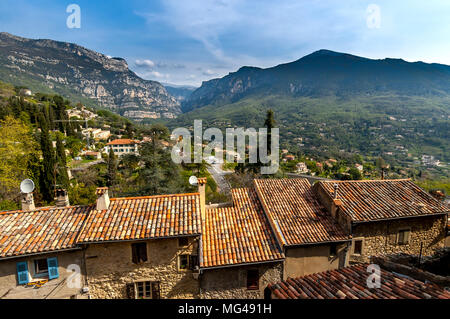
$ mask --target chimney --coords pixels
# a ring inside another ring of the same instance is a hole
[[[97,200],[96,205],[96,210],[102,211],[100,210],[106,210],[109,208],[110,202],[108,191],[108,187],[100,187],[96,189]]]
[[[207,178],[198,178],[198,191],[200,194],[200,205],[202,221],[206,216],[206,196],[205,192],[207,180]]]
[[[21,201],[22,211],[30,211],[35,209],[35,207],[33,195],[32,193],[22,193],[21,196]]]
[[[337,183],[336,183],[333,185],[334,191],[333,199],[336,200],[338,197],[338,187],[339,187]]]
[[[58,189],[56,190],[55,205],[58,207],[66,207],[70,205],[68,194],[66,190],[64,189]]]

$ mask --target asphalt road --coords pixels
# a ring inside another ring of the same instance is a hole
[[[218,187],[218,192],[224,193],[227,194],[230,192],[230,186],[224,177],[224,176],[228,174],[232,174],[232,172],[224,171],[222,169],[222,164],[216,163],[215,163],[208,167],[208,170],[211,175],[215,181]]]

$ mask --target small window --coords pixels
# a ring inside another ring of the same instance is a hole
[[[189,265],[189,256],[187,255],[180,255],[179,258],[179,269],[182,270],[187,270]]]
[[[353,243],[354,247],[353,252],[353,254],[357,255],[361,255],[362,253],[362,240],[355,240]]]
[[[259,271],[257,270],[248,270],[247,273],[247,290],[258,290],[259,288]]]
[[[179,269],[182,270],[195,270],[198,266],[198,256],[196,255],[189,255],[185,254],[179,256]]]
[[[160,284],[161,283],[157,282],[143,281],[145,282],[136,282],[135,284],[136,294],[136,298],[139,299],[160,299]]]
[[[45,258],[43,259],[38,259],[34,260],[34,266],[35,274],[40,275],[44,274],[48,274],[48,266],[47,259]]]
[[[191,270],[196,270],[197,267],[198,269],[198,256],[196,255],[190,255],[189,268]]]
[[[132,262],[136,264],[147,261],[147,245],[144,241],[143,243],[136,243],[132,244]]]
[[[330,256],[336,256],[337,254],[337,245],[335,244],[331,244],[330,247]]]
[[[178,239],[178,243],[179,247],[187,247],[189,243],[188,237],[182,237]]]
[[[398,238],[397,243],[400,245],[404,245],[409,243],[409,238],[410,230],[408,229],[402,229],[404,230],[399,230],[398,234]]]

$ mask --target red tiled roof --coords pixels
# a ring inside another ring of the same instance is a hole
[[[93,209],[80,232],[78,243],[111,241],[122,240],[134,240],[200,234],[201,230],[200,219],[200,202],[199,193],[194,194],[183,194],[111,199],[109,209],[101,211]]]
[[[367,288],[367,282],[368,276],[372,274],[366,271],[368,264],[360,264],[353,266],[300,277],[295,279],[289,278],[285,281],[278,283],[268,285],[275,297],[281,299],[428,299],[432,298],[437,299],[450,299],[450,292],[446,291],[435,284],[422,282],[409,277],[403,276],[381,269],[380,280],[381,285],[380,288]]]
[[[76,247],[76,237],[89,211],[93,207],[87,206],[73,206],[61,208],[54,207],[41,209],[27,212],[17,211],[6,212],[0,213],[0,258],[2,258],[67,249]]]
[[[448,211],[446,207],[432,196],[424,191],[410,180],[373,180],[369,181],[320,181],[318,187],[321,186],[332,199],[334,192],[334,184],[338,184],[338,198],[342,203],[340,210],[352,218],[352,220],[357,222],[372,221],[383,219],[391,219],[426,215],[444,213]]]
[[[278,245],[265,215],[254,191],[249,189],[233,189],[232,192],[234,203],[234,207],[228,207],[211,209],[207,209],[205,221],[203,223],[202,248],[202,259],[201,267],[210,267],[272,261],[278,260],[284,258],[281,248]]]
[[[138,144],[138,141],[137,141],[130,139],[117,139],[112,141],[108,143],[106,144],[108,145],[125,145]]]
[[[312,188],[307,179],[266,179],[262,180],[255,180],[254,185],[264,208],[275,229],[278,233],[278,237],[284,245],[299,245],[304,244],[347,240],[350,238],[332,218],[324,208],[317,200],[312,192]]]

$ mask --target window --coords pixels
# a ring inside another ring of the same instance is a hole
[[[184,254],[179,256],[179,270],[195,270],[198,266],[198,256],[196,255],[190,255]]]
[[[337,245],[335,244],[331,244],[330,247],[330,256],[336,256],[337,254]]]
[[[361,240],[354,240],[353,243],[353,254],[357,255],[361,255],[362,253],[362,247],[363,241]]]
[[[198,266],[198,256],[196,255],[190,255],[189,268],[191,270],[195,270]]]
[[[259,271],[257,270],[248,270],[247,273],[247,290],[258,290],[259,288]]]
[[[408,244],[409,242],[410,229],[402,229],[404,230],[399,230],[397,238],[397,244],[402,245]]]
[[[132,262],[136,264],[140,263],[141,262],[146,262],[147,260],[147,245],[144,241],[143,243],[136,243],[132,244]]]
[[[135,295],[137,299],[160,299],[160,283],[158,282],[142,281],[144,282],[136,282],[135,284],[135,288],[136,292]]]
[[[188,246],[189,242],[188,238],[186,237],[182,237],[178,239],[178,246],[180,247],[184,247]]]
[[[47,259],[38,259],[34,260],[34,266],[35,274],[38,275],[48,274],[48,266]]]

